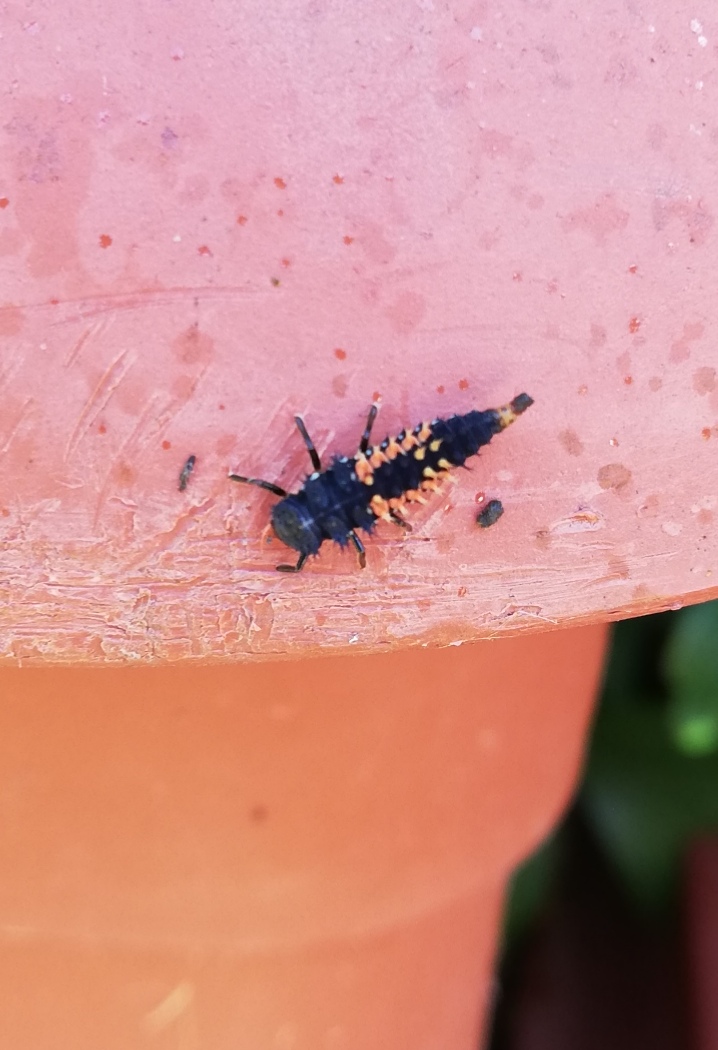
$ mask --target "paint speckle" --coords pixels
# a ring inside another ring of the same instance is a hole
[[[637,515],[642,518],[654,518],[659,514],[660,501],[660,497],[655,493],[647,496],[646,501],[637,509]]]
[[[583,445],[579,437],[573,429],[565,429],[558,433],[558,439],[561,444],[567,453],[572,456],[580,456],[583,451]]]
[[[348,383],[345,376],[340,375],[334,377],[332,380],[332,391],[335,396],[339,398],[343,398],[346,396],[348,388]]]
[[[10,336],[14,335],[20,332],[24,326],[25,318],[24,312],[17,305],[9,305],[4,307],[0,307],[0,334]]]
[[[287,257],[283,257],[280,261],[283,268],[289,268],[291,265],[291,260]]]
[[[619,446],[619,442],[615,437],[611,437],[609,440],[609,445],[612,447],[617,447]]]
[[[519,271],[515,271],[512,275],[512,281],[519,283],[523,281],[523,274]]]
[[[607,332],[604,326],[594,323],[592,323],[590,327],[590,340],[589,345],[591,349],[598,349],[606,343],[607,339]]]
[[[99,244],[101,248],[105,249],[112,245],[113,241],[111,236],[107,234],[101,234],[99,237]]]
[[[465,597],[468,592],[467,593],[467,588],[464,586],[460,586],[462,587],[459,587],[457,592],[457,596],[461,598]]]
[[[342,361],[346,359],[348,353],[344,349],[340,348],[334,348],[334,355],[337,359]]]
[[[633,334],[639,331],[641,326],[641,320],[635,316],[630,318],[629,322],[628,327],[629,332]]]
[[[270,280],[271,284],[275,287],[277,287],[281,284],[280,279],[275,276],[274,276],[270,278]]]
[[[277,188],[282,190],[286,189],[287,185],[286,181],[281,177],[274,177],[274,184]]]
[[[626,375],[623,379],[624,385],[628,386],[632,385],[634,381],[632,376],[630,375]]]
[[[563,221],[563,228],[566,232],[581,231],[591,236],[598,245],[604,244],[607,237],[624,229],[629,221],[630,213],[618,205],[612,194],[604,194],[596,199],[593,203],[582,209],[578,209],[568,215]]]
[[[469,389],[469,381],[463,377],[458,384],[458,388],[463,391]]]
[[[709,440],[712,435],[712,428],[708,427],[704,427],[701,431],[701,435],[704,440]]]
[[[673,198],[657,197],[654,201],[652,207],[652,216],[654,227],[658,232],[667,231],[670,225],[672,231],[681,228],[689,244],[700,245],[705,244],[714,224],[714,217],[701,199],[697,200],[689,197],[682,200]]]
[[[697,394],[702,396],[713,391],[716,387],[716,368],[705,366],[696,370],[693,374],[693,387]]]
[[[385,313],[395,331],[400,334],[408,334],[415,329],[425,314],[426,306],[424,298],[416,293],[412,292],[403,292],[398,295],[393,303],[386,309]]]
[[[632,264],[628,267],[627,272],[630,274],[636,274],[638,270],[638,268],[636,264]]]
[[[173,61],[180,61],[184,58],[185,54],[184,50],[180,47],[176,47],[171,51],[170,56]]]
[[[170,127],[166,126],[161,133],[161,141],[164,148],[168,150],[176,148],[179,138],[176,132]]]
[[[691,354],[690,342],[699,340],[704,333],[704,325],[700,322],[694,323],[684,323],[681,337],[673,342],[670,348],[669,359],[671,363],[680,363],[688,359]]]
[[[577,391],[578,395],[582,396],[586,395],[588,391],[588,386],[585,384],[583,384],[578,387]]]
[[[597,481],[601,488],[605,490],[611,490],[617,493],[623,491],[632,479],[632,473],[623,464],[617,463],[610,463],[600,468],[597,474]]]

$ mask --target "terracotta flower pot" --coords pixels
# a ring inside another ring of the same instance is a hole
[[[603,650],[604,629],[596,627],[460,648],[213,668],[3,669],[0,735],[0,910],[2,922],[0,1029],[15,1050],[56,1046],[58,1035],[76,1050],[126,1050],[155,1046],[374,1050],[379,1044],[399,1048],[473,1048],[488,999],[500,911],[509,868],[548,830],[573,786]]]

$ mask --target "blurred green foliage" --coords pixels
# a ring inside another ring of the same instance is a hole
[[[688,842],[697,834],[718,830],[718,601],[673,612],[626,621],[615,626],[604,687],[589,746],[584,776],[572,814],[586,826],[638,912],[648,917],[665,914],[673,902],[683,853]],[[515,872],[505,916],[505,945],[510,948],[538,915],[553,887],[568,833],[564,824]]]

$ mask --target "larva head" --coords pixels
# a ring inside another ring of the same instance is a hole
[[[290,495],[282,500],[273,507],[271,515],[272,526],[277,537],[289,547],[305,555],[313,555],[317,553],[322,542],[323,537],[320,529],[305,503],[296,496]]]

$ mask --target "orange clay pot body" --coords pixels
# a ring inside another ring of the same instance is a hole
[[[343,1050],[473,1050],[490,995],[497,931],[507,872],[550,828],[574,784],[604,646],[604,628],[596,627],[444,650],[304,661],[216,669],[4,670],[0,679],[0,825],[3,829],[0,868],[0,1031],[12,1050],[49,1050],[61,1043],[76,1050],[132,1050],[159,1047],[248,1050],[339,1048]]]

